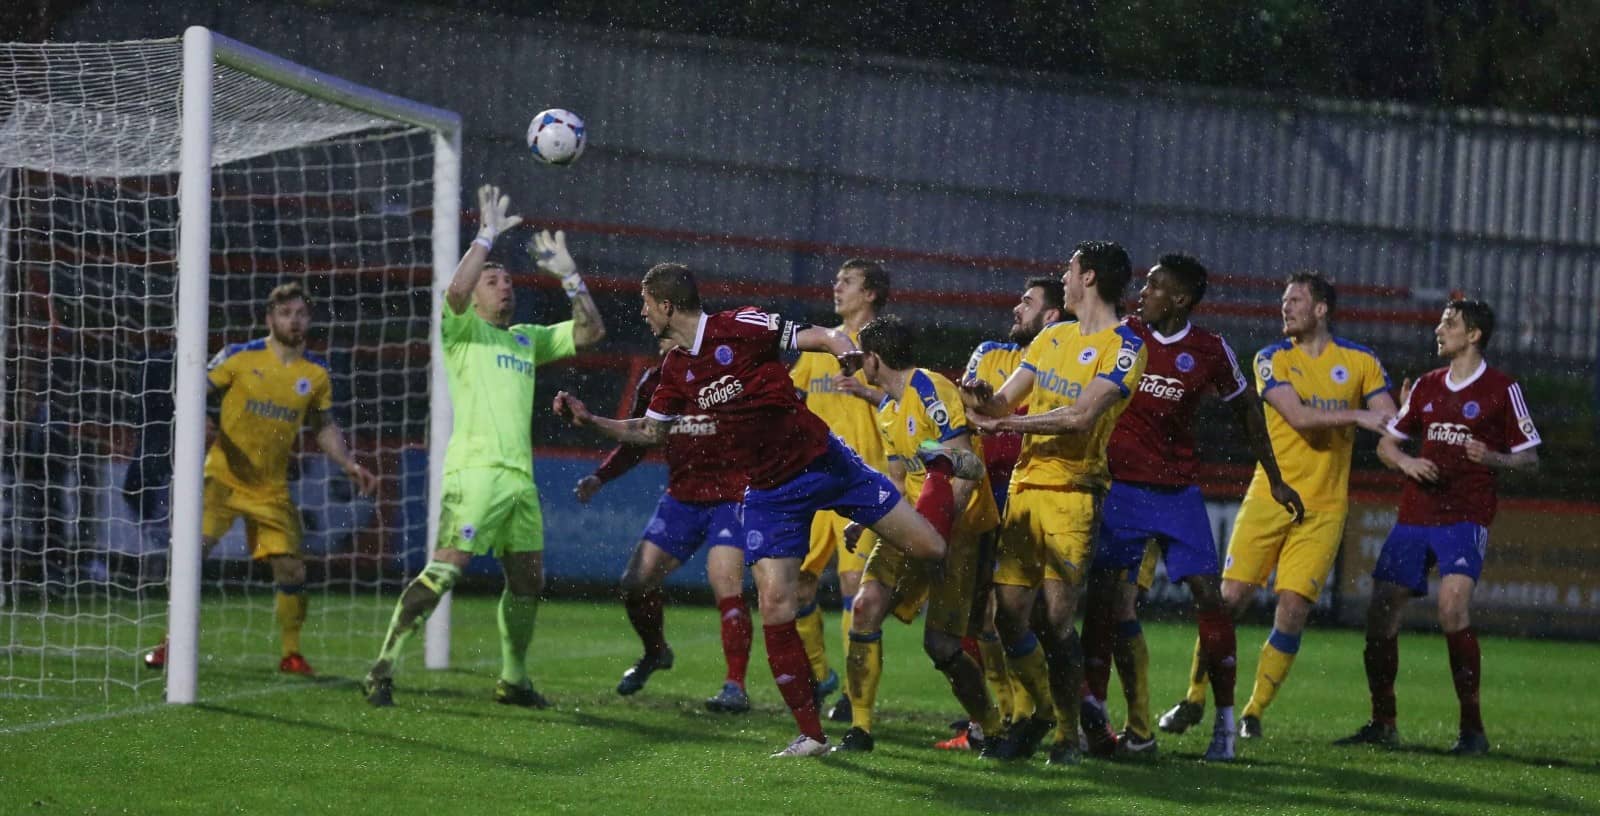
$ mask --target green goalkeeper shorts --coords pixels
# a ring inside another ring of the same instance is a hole
[[[492,555],[500,557],[507,553],[543,551],[543,524],[537,488],[527,474],[509,468],[489,467],[463,469],[444,475],[438,547],[457,549],[477,555]]]

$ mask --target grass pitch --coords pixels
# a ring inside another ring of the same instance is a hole
[[[493,597],[464,597],[455,606],[454,670],[424,671],[415,642],[397,680],[396,708],[375,711],[360,699],[347,661],[313,681],[277,677],[271,653],[248,665],[203,663],[199,706],[167,707],[146,687],[138,700],[80,701],[0,696],[0,813],[420,813],[590,813],[605,814],[1131,812],[1241,813],[1586,814],[1600,812],[1600,709],[1587,689],[1600,660],[1600,645],[1484,639],[1484,713],[1495,752],[1486,758],[1456,759],[1443,754],[1454,738],[1456,712],[1443,641],[1435,634],[1402,637],[1401,751],[1336,749],[1329,742],[1354,730],[1368,715],[1359,632],[1312,629],[1280,699],[1265,717],[1266,739],[1241,746],[1241,761],[1224,767],[1201,763],[1208,724],[1180,737],[1161,735],[1161,757],[1153,762],[1090,761],[1073,769],[1048,768],[1041,759],[1004,766],[930,748],[959,710],[919,649],[919,629],[893,625],[886,634],[885,665],[873,754],[805,760],[769,760],[796,731],[770,680],[758,634],[749,685],[755,709],[747,715],[711,715],[700,702],[720,687],[723,666],[714,609],[669,607],[669,632],[678,662],[635,697],[619,698],[612,689],[639,649],[618,604],[552,601],[543,607],[534,644],[534,681],[556,704],[551,710],[529,711],[496,705],[489,698],[499,661]],[[1156,713],[1180,696],[1192,643],[1192,626],[1148,624]],[[1239,703],[1245,701],[1263,629],[1242,628]],[[842,671],[836,618],[828,627],[832,661]],[[351,655],[376,650],[376,641],[348,644]],[[388,616],[375,600],[374,618]]]

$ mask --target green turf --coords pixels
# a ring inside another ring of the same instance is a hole
[[[915,630],[895,625],[888,633],[875,753],[842,759],[768,760],[795,732],[766,669],[758,632],[750,685],[756,709],[746,716],[712,715],[700,703],[721,684],[721,653],[714,609],[672,608],[669,625],[678,664],[634,698],[618,698],[611,689],[639,649],[616,604],[550,603],[541,611],[533,664],[537,684],[557,705],[547,712],[508,709],[489,700],[499,658],[492,597],[467,597],[456,604],[455,670],[422,671],[418,643],[398,676],[395,709],[373,710],[360,700],[351,677],[326,674],[317,682],[278,678],[270,652],[254,666],[215,660],[202,666],[201,705],[169,708],[146,686],[136,702],[0,697],[0,812],[9,813],[660,813],[792,813],[1165,812],[1367,812],[1405,814],[1600,813],[1600,743],[1591,731],[1599,713],[1585,689],[1600,660],[1600,645],[1485,639],[1484,711],[1496,752],[1487,758],[1460,760],[1442,754],[1454,737],[1455,709],[1442,638],[1409,634],[1402,640],[1401,730],[1410,748],[1394,753],[1333,748],[1327,743],[1357,727],[1367,715],[1358,632],[1313,630],[1279,701],[1267,715],[1265,741],[1242,746],[1242,761],[1222,767],[1201,764],[1207,728],[1161,739],[1162,758],[1154,763],[1098,762],[1063,770],[1034,761],[1003,766],[929,748],[957,711],[944,683],[920,653]],[[1162,708],[1180,695],[1193,633],[1186,625],[1149,625],[1155,705]],[[1263,631],[1247,628],[1240,633],[1243,701]],[[837,620],[829,620],[829,644],[837,649]],[[352,642],[352,654],[377,646]]]

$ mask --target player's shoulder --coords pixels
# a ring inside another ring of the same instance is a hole
[[[1131,348],[1136,350],[1143,347],[1146,342],[1144,335],[1137,329],[1125,321],[1118,324],[1114,329],[1113,334],[1116,339],[1115,341],[1125,348]]]
[[[1345,338],[1335,335],[1330,338],[1334,346],[1356,356],[1369,358],[1375,362],[1379,361],[1378,354],[1372,348]]]
[[[1022,348],[1019,344],[1003,341],[991,341],[981,342],[974,350],[972,356],[972,360],[981,360],[995,353],[1017,352]]]
[[[937,372],[922,368],[916,368],[908,379],[908,387],[924,405],[930,405],[943,400],[943,395],[955,391],[955,387],[948,378]]]
[[[1279,354],[1293,351],[1296,347],[1291,338],[1284,338],[1268,344],[1257,351],[1256,356],[1259,359],[1264,359],[1269,360]]]
[[[1154,338],[1154,332],[1137,314],[1128,314],[1121,319],[1120,324],[1122,327],[1128,329],[1147,341]]]
[[[642,372],[636,384],[636,389],[641,390],[653,390],[660,381],[665,363],[665,359],[663,362],[653,366],[649,367]]]
[[[331,372],[331,367],[327,358],[323,355],[319,353],[308,351],[302,353],[302,358],[305,362],[327,374]]]
[[[229,361],[243,358],[254,352],[265,352],[267,348],[267,341],[264,337],[241,343],[227,344],[213,357],[208,366],[213,369]]]
[[[1053,345],[1058,345],[1065,340],[1080,336],[1080,328],[1077,320],[1064,320],[1046,324],[1031,343],[1030,348]]]

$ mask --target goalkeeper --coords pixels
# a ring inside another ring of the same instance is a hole
[[[536,366],[572,356],[579,349],[591,347],[605,336],[601,318],[567,250],[563,233],[539,232],[530,245],[538,268],[559,278],[572,304],[572,319],[552,325],[510,324],[515,299],[509,271],[486,260],[496,238],[521,223],[519,216],[508,216],[509,198],[488,184],[479,190],[481,228],[456,270],[447,290],[441,322],[441,339],[455,421],[445,457],[439,539],[431,561],[401,594],[377,659],[361,685],[372,706],[392,706],[393,667],[407,639],[457,581],[472,555],[487,554],[500,558],[506,581],[498,609],[503,669],[493,695],[498,703],[537,707],[549,704],[533,687],[525,665],[543,581],[543,524],[533,473],[531,430]]]

